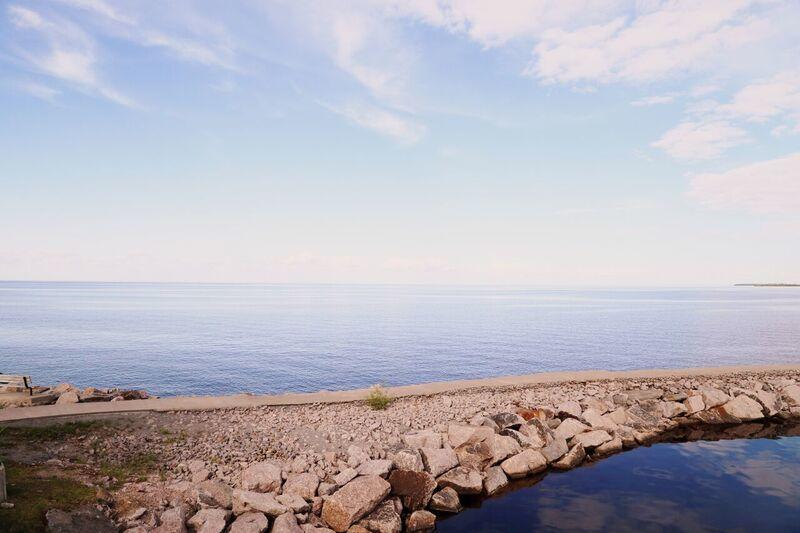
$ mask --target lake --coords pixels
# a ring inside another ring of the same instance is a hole
[[[86,283],[0,282],[0,372],[30,374],[38,385],[68,381],[80,386],[112,386],[144,389],[159,395],[333,390],[367,386],[377,383],[392,385],[561,370],[600,369],[619,370],[640,368],[792,363],[800,360],[800,289],[731,287],[674,289],[547,289],[508,287]]]
[[[738,531],[779,532],[800,531],[800,436],[775,439],[749,439],[708,442],[665,443],[635,449],[568,472],[547,474],[538,484],[486,500],[476,509],[469,509],[437,523],[437,532],[614,531],[659,532],[664,531]]]

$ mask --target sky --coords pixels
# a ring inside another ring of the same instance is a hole
[[[1,0],[0,5],[0,279],[109,281],[502,284],[548,286],[579,285],[726,285],[737,282],[800,282],[800,2],[763,0],[350,0],[171,0]]]

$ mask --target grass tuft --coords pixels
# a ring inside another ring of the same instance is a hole
[[[374,410],[384,410],[392,403],[392,399],[381,385],[378,384],[371,387],[366,400],[367,405]]]

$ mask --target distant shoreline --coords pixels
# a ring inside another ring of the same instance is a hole
[[[738,283],[733,286],[740,287],[800,287],[800,284],[782,283]]]

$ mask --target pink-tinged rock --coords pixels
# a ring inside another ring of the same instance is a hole
[[[430,531],[434,529],[436,520],[436,516],[431,512],[423,510],[414,511],[407,519],[406,524],[406,531],[410,532],[425,531]]]
[[[394,467],[400,470],[424,471],[424,464],[418,449],[404,449],[399,451],[392,456]]]
[[[562,403],[557,406],[556,411],[559,417],[562,418],[570,417],[575,419],[580,418],[582,413],[582,409],[580,405],[577,401],[570,400]]]
[[[483,481],[483,491],[488,495],[493,495],[507,486],[509,482],[507,477],[502,468],[498,466],[495,466],[488,469],[485,474],[485,477]]]
[[[778,395],[768,391],[762,390],[758,390],[755,394],[755,399],[761,403],[767,416],[774,416],[778,414],[782,408],[782,402]]]
[[[590,428],[576,419],[568,418],[557,427],[553,433],[555,438],[569,439],[580,433],[588,431]]]
[[[706,409],[708,409],[722,405],[731,399],[730,396],[721,390],[711,387],[705,387],[698,390],[702,397]]]
[[[586,455],[584,447],[578,443],[567,453],[560,459],[552,463],[552,467],[559,470],[568,470],[578,466],[586,459]]]
[[[402,520],[392,500],[384,500],[370,513],[358,522],[358,525],[373,533],[400,533],[402,529]]]
[[[371,459],[361,464],[357,469],[358,475],[377,475],[386,478],[393,465],[392,461],[387,459]]]
[[[468,425],[451,423],[448,427],[448,439],[449,443],[453,448],[457,448],[465,444],[470,444],[484,441],[494,435],[495,431],[491,428],[484,426],[472,426]]]
[[[722,405],[721,408],[727,415],[734,417],[742,421],[749,421],[764,418],[763,409],[762,405],[757,401],[745,395],[740,395],[735,398]]]
[[[234,514],[238,515],[253,511],[257,512],[261,512],[271,517],[276,517],[290,510],[278,502],[273,494],[269,493],[262,493],[235,489],[232,496],[233,510]]]
[[[241,472],[241,485],[243,490],[259,492],[278,492],[281,488],[282,481],[281,468],[274,464],[266,462],[258,462],[250,465]]]
[[[437,477],[447,471],[455,467],[460,463],[454,450],[447,448],[434,449],[430,448],[421,448],[420,451],[425,466],[425,470]]]
[[[790,407],[796,407],[800,406],[800,385],[794,384],[783,388],[781,392],[781,397],[784,402]]]
[[[552,462],[556,461],[566,454],[569,449],[566,440],[560,437],[559,438],[555,438],[544,447],[540,451],[547,461],[548,462]]]
[[[267,518],[263,513],[257,512],[250,512],[240,515],[231,525],[228,533],[265,533],[269,527],[269,523]]]
[[[283,494],[295,494],[303,498],[310,502],[314,497],[319,484],[319,478],[313,473],[307,472],[296,474],[289,474],[283,488]]]
[[[605,430],[595,430],[576,435],[571,442],[574,444],[580,444],[585,448],[594,448],[613,439]]]
[[[410,432],[403,435],[402,439],[406,446],[413,449],[426,448],[442,448],[442,437],[440,433],[430,430],[422,430],[420,431]]]
[[[190,518],[187,523],[192,529],[198,533],[222,533],[225,529],[228,521],[231,515],[230,511],[223,509],[202,509]]]
[[[270,533],[303,533],[302,528],[298,525],[297,520],[294,514],[290,512],[287,512],[277,517],[274,522]]]
[[[520,453],[507,459],[501,463],[501,467],[508,477],[513,479],[525,477],[541,471],[545,470],[547,465],[547,461],[543,455],[539,451],[528,449]]]
[[[609,441],[602,444],[596,448],[594,452],[594,456],[599,457],[611,455],[618,452],[622,451],[623,447],[623,442],[620,437],[616,437]]]
[[[692,414],[705,410],[705,405],[703,399],[701,395],[694,395],[690,396],[683,402],[687,410],[687,414]]]
[[[483,487],[483,481],[481,475],[475,470],[464,467],[456,467],[442,475],[436,480],[439,488],[450,487],[460,494],[480,494]]]
[[[423,509],[429,502],[437,485],[435,478],[429,473],[404,470],[393,470],[389,477],[389,482],[391,486],[391,494],[400,497],[405,508],[410,510]]]
[[[328,498],[323,505],[322,518],[334,531],[344,532],[355,522],[369,513],[390,493],[391,486],[387,481],[378,476],[363,476],[355,479],[347,484]]]
[[[458,494],[452,487],[445,487],[433,495],[429,504],[429,508],[435,511],[454,513],[460,512],[462,508]]]

